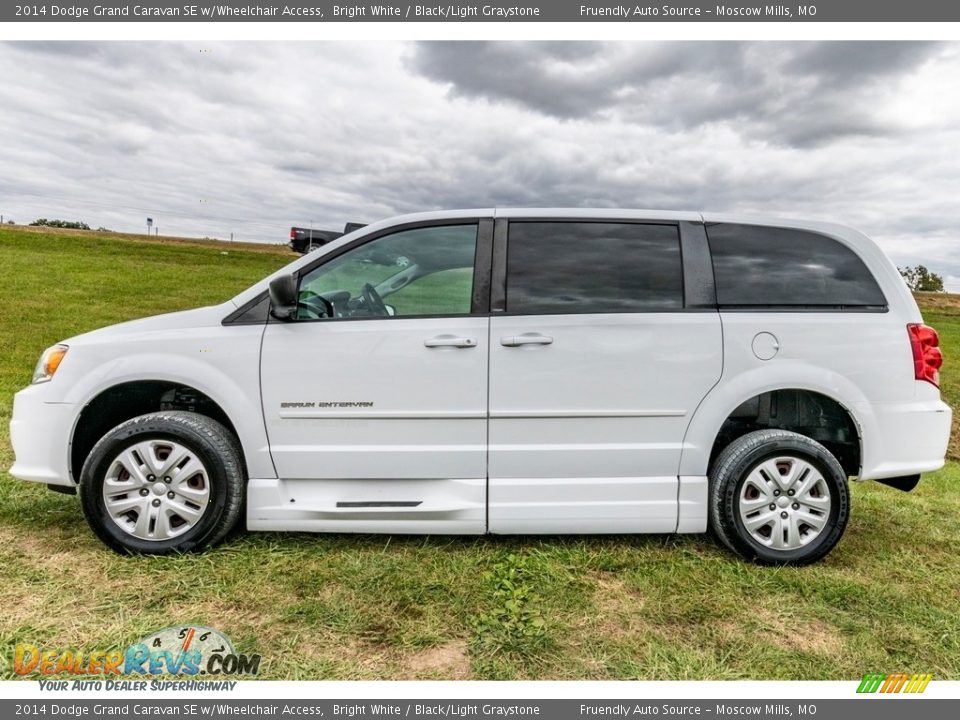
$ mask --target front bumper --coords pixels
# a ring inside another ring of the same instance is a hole
[[[75,484],[70,472],[69,451],[72,432],[79,408],[74,404],[44,402],[47,388],[45,384],[31,385],[17,393],[14,398],[13,412],[10,424],[10,436],[15,458],[10,474],[19,479],[24,480],[71,487]]]

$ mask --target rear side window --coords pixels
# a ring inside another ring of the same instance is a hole
[[[507,267],[506,310],[511,313],[538,314],[616,313],[669,311],[683,308],[683,289],[679,234],[677,226],[594,222],[511,222],[509,228]]]
[[[708,239],[713,261],[718,305],[722,307],[843,308],[886,308],[886,300],[875,279],[861,259],[849,248],[826,236],[801,230],[734,224],[707,225]]]

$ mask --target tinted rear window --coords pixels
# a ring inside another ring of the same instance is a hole
[[[683,308],[682,270],[678,230],[676,226],[617,223],[561,222],[511,222],[509,229],[506,308],[508,312],[534,314],[612,313],[669,311]]]
[[[849,248],[826,236],[801,230],[733,224],[708,225],[707,231],[715,275],[718,304],[722,306],[765,307],[886,307],[886,301],[876,281],[861,259]]]

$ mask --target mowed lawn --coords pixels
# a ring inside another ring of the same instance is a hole
[[[170,624],[202,623],[227,633],[241,652],[262,654],[261,677],[291,679],[451,678],[502,679],[859,679],[864,672],[929,671],[937,678],[960,679],[960,464],[952,462],[908,495],[873,483],[853,485],[853,516],[842,543],[823,563],[802,569],[771,569],[740,562],[706,536],[469,538],[284,534],[244,534],[206,554],[168,558],[120,557],[107,550],[87,529],[76,499],[14,480],[5,471],[13,461],[7,431],[13,393],[28,382],[40,350],[62,338],[118,321],[225,300],[293,257],[285,250],[203,242],[152,241],[92,233],[48,233],[5,228],[0,230],[0,589],[0,676],[10,677],[15,643],[84,650],[120,648]],[[922,297],[927,319],[940,330],[948,359],[942,383],[950,402],[960,395],[960,296]],[[952,454],[960,452],[955,432]]]

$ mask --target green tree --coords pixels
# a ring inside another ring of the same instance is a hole
[[[29,224],[32,226],[41,226],[59,228],[71,229],[90,230],[90,228],[86,223],[79,221],[49,220],[45,218],[40,218]]]
[[[907,266],[902,268],[898,268],[906,283],[911,290],[917,292],[944,292],[944,285],[942,277],[938,274],[930,271],[923,265],[918,265],[914,267]]]

